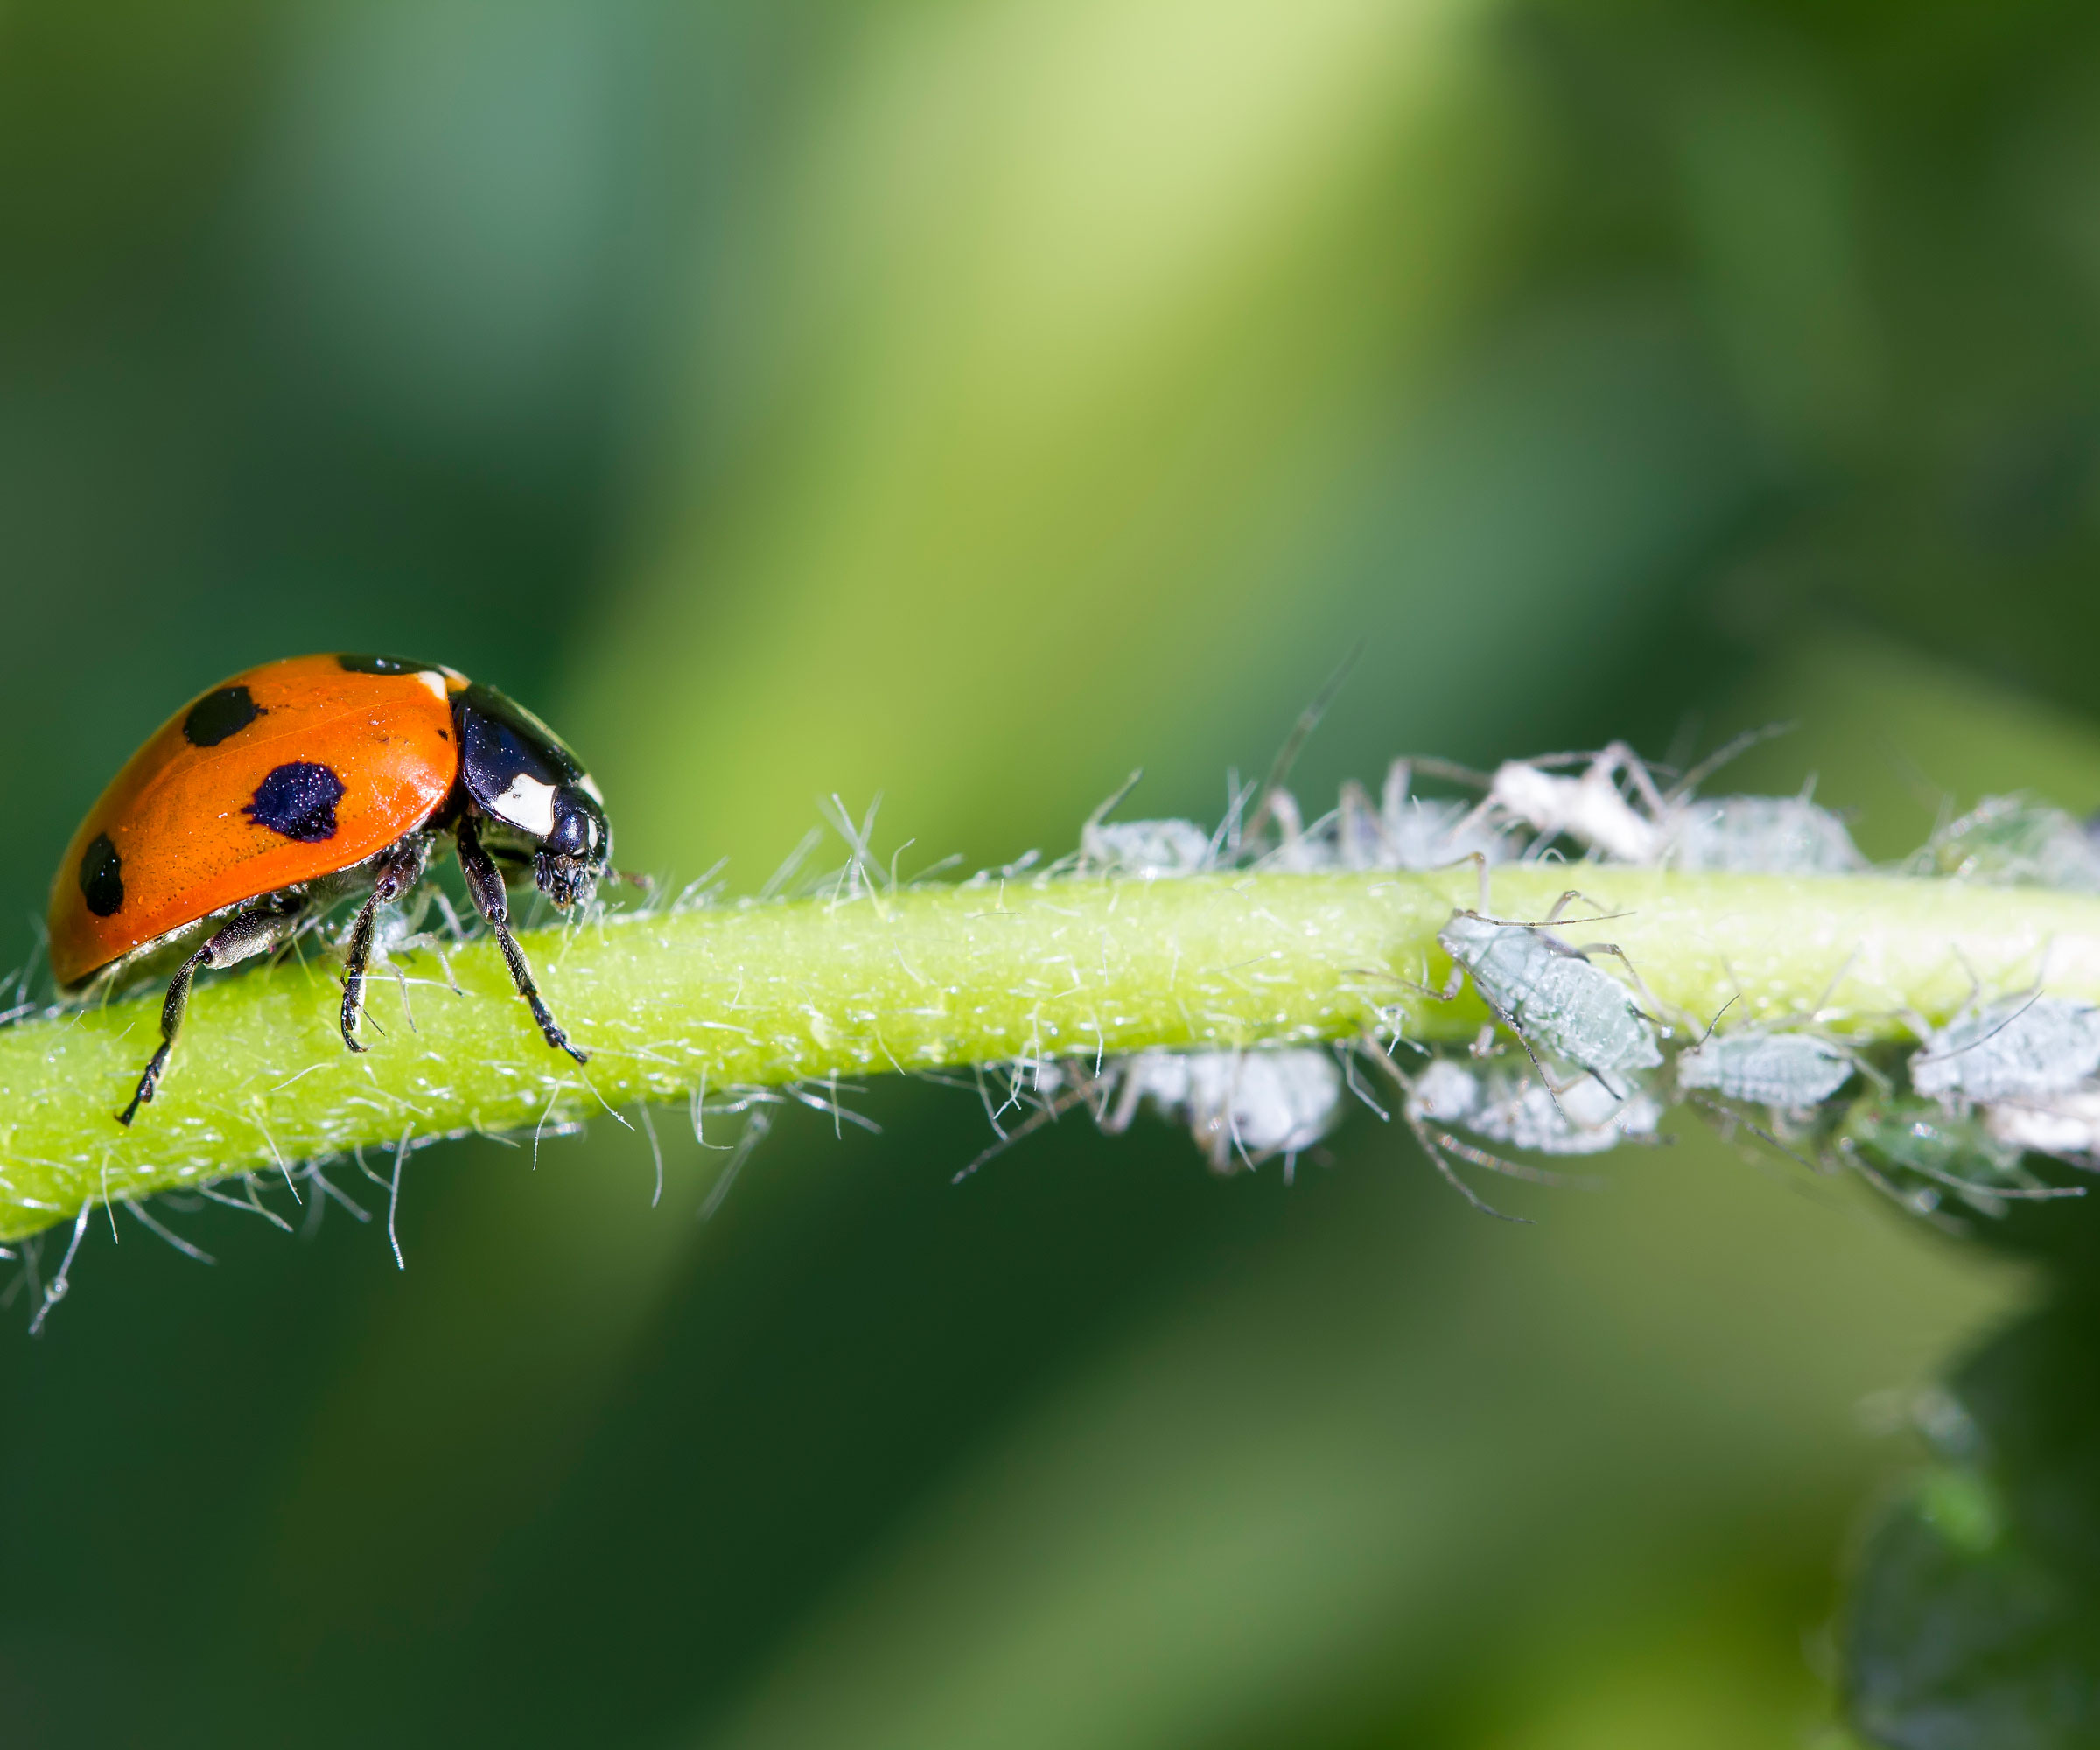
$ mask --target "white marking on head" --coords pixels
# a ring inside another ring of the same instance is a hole
[[[520,773],[505,792],[486,804],[491,815],[538,838],[549,837],[554,830],[554,787]]]
[[[448,697],[445,678],[442,673],[428,670],[416,672],[414,678],[430,690],[439,702],[444,703]]]

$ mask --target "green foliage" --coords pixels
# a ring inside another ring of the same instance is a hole
[[[1861,1553],[1847,1613],[1846,1698],[1855,1722],[1872,1742],[1906,1750],[1965,1744],[2016,1750],[2067,1750],[2100,1737],[2100,1306],[2076,1296],[2015,1324],[1959,1370],[1945,1391],[1928,1399],[1920,1419],[1939,1456],[1883,1515]]]

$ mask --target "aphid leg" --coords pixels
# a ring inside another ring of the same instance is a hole
[[[1141,1075],[1133,1075],[1126,1067],[1115,1093],[1115,1105],[1109,1105],[1109,1075],[1101,1075],[1101,1110],[1094,1119],[1105,1137],[1122,1137],[1138,1113],[1138,1101],[1144,1098],[1144,1078]]]
[[[1644,1003],[1650,1018],[1660,1018],[1664,1009],[1645,984],[1634,962],[1617,944],[1607,942],[1584,944],[1572,951],[1586,959],[1592,954],[1605,954],[1616,958],[1625,968]],[[1663,1036],[1670,1037],[1670,1028],[1665,1024]]]
[[[1446,1144],[1463,1157],[1485,1156],[1485,1152],[1474,1150],[1442,1129],[1433,1129],[1417,1113],[1404,1103],[1402,1114],[1433,1167],[1469,1204],[1480,1213],[1520,1225],[1531,1225],[1527,1218],[1509,1215],[1488,1204],[1458,1176],[1442,1150]],[[1381,1050],[1374,1054],[1379,1067],[1410,1097],[1413,1092],[1412,1080]],[[1484,1163],[1498,1172],[1506,1166],[1515,1170],[1515,1164],[1502,1162],[1498,1157],[1487,1157]]]
[[[1600,755],[1600,763],[1609,761],[1611,766],[1626,774],[1642,804],[1648,808],[1651,820],[1662,821],[1669,812],[1669,803],[1656,786],[1645,762],[1629,745],[1614,741]]]
[[[1406,1120],[1433,1167],[1475,1210],[1494,1218],[1520,1225],[1530,1225],[1529,1219],[1507,1214],[1487,1202],[1459,1177],[1442,1151],[1446,1145],[1462,1154],[1473,1152],[1447,1132],[1433,1131],[1424,1123],[1410,1116]]]
[[[379,907],[396,900],[420,878],[428,855],[428,843],[420,839],[401,847],[376,865],[372,892],[357,913],[349,933],[345,951],[344,991],[340,1012],[340,1029],[346,1046],[355,1054],[368,1049],[357,1040],[356,1032],[362,1004],[363,987],[376,933]]]
[[[572,1044],[551,1015],[537,988],[527,960],[510,931],[508,895],[502,876],[482,845],[472,815],[462,815],[455,829],[456,849],[472,900],[495,934],[517,990],[526,1001],[548,1044],[583,1064],[590,1060],[588,1052]]]
[[[149,1061],[130,1103],[117,1116],[117,1122],[129,1127],[141,1104],[150,1102],[182,1026],[194,976],[200,969],[221,969],[270,950],[293,931],[307,903],[302,895],[267,900],[255,910],[240,914],[210,937],[179,965],[171,980],[164,1003],[161,1021],[162,1041]]]

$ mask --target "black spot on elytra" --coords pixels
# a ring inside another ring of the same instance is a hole
[[[197,701],[184,719],[184,736],[191,745],[200,747],[213,747],[248,725],[263,713],[245,685],[231,685],[215,690]]]
[[[83,852],[79,871],[79,884],[88,907],[95,916],[108,918],[121,909],[124,899],[121,859],[109,836],[103,832],[94,838]]]
[[[257,824],[299,843],[318,843],[332,838],[338,829],[334,808],[345,793],[345,786],[332,768],[316,762],[295,761],[271,769],[256,789],[250,802],[240,810]]]

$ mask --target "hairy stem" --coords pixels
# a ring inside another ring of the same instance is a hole
[[[336,974],[290,962],[200,984],[164,1090],[128,1131],[114,1121],[156,1039],[157,995],[22,1023],[0,1032],[0,1238],[29,1234],[92,1204],[435,1135],[531,1130],[630,1102],[747,1086],[1163,1047],[1236,1046],[1350,1037],[1382,1025],[1422,1041],[1469,1038],[1485,1017],[1470,991],[1448,1003],[1430,993],[1450,972],[1435,933],[1477,892],[1471,867],[1425,874],[1225,874],[1146,882],[1066,879],[612,917],[586,928],[522,935],[555,1012],[593,1055],[584,1068],[547,1048],[489,942],[453,949],[456,996],[428,950],[410,960],[413,1025],[395,978],[370,979],[369,1054],[346,1054],[335,1030]],[[1971,992],[2034,985],[2100,1001],[2100,899],[1876,876],[1802,879],[1530,864],[1496,872],[1492,899],[1499,916],[1535,920],[1576,880],[1585,892],[1560,930],[1568,943],[1620,945],[1667,1021],[1696,1032],[1730,1002],[1729,1024],[1821,1012],[1834,1029],[1861,1039],[1901,1032],[1906,1012],[1942,1018]]]

